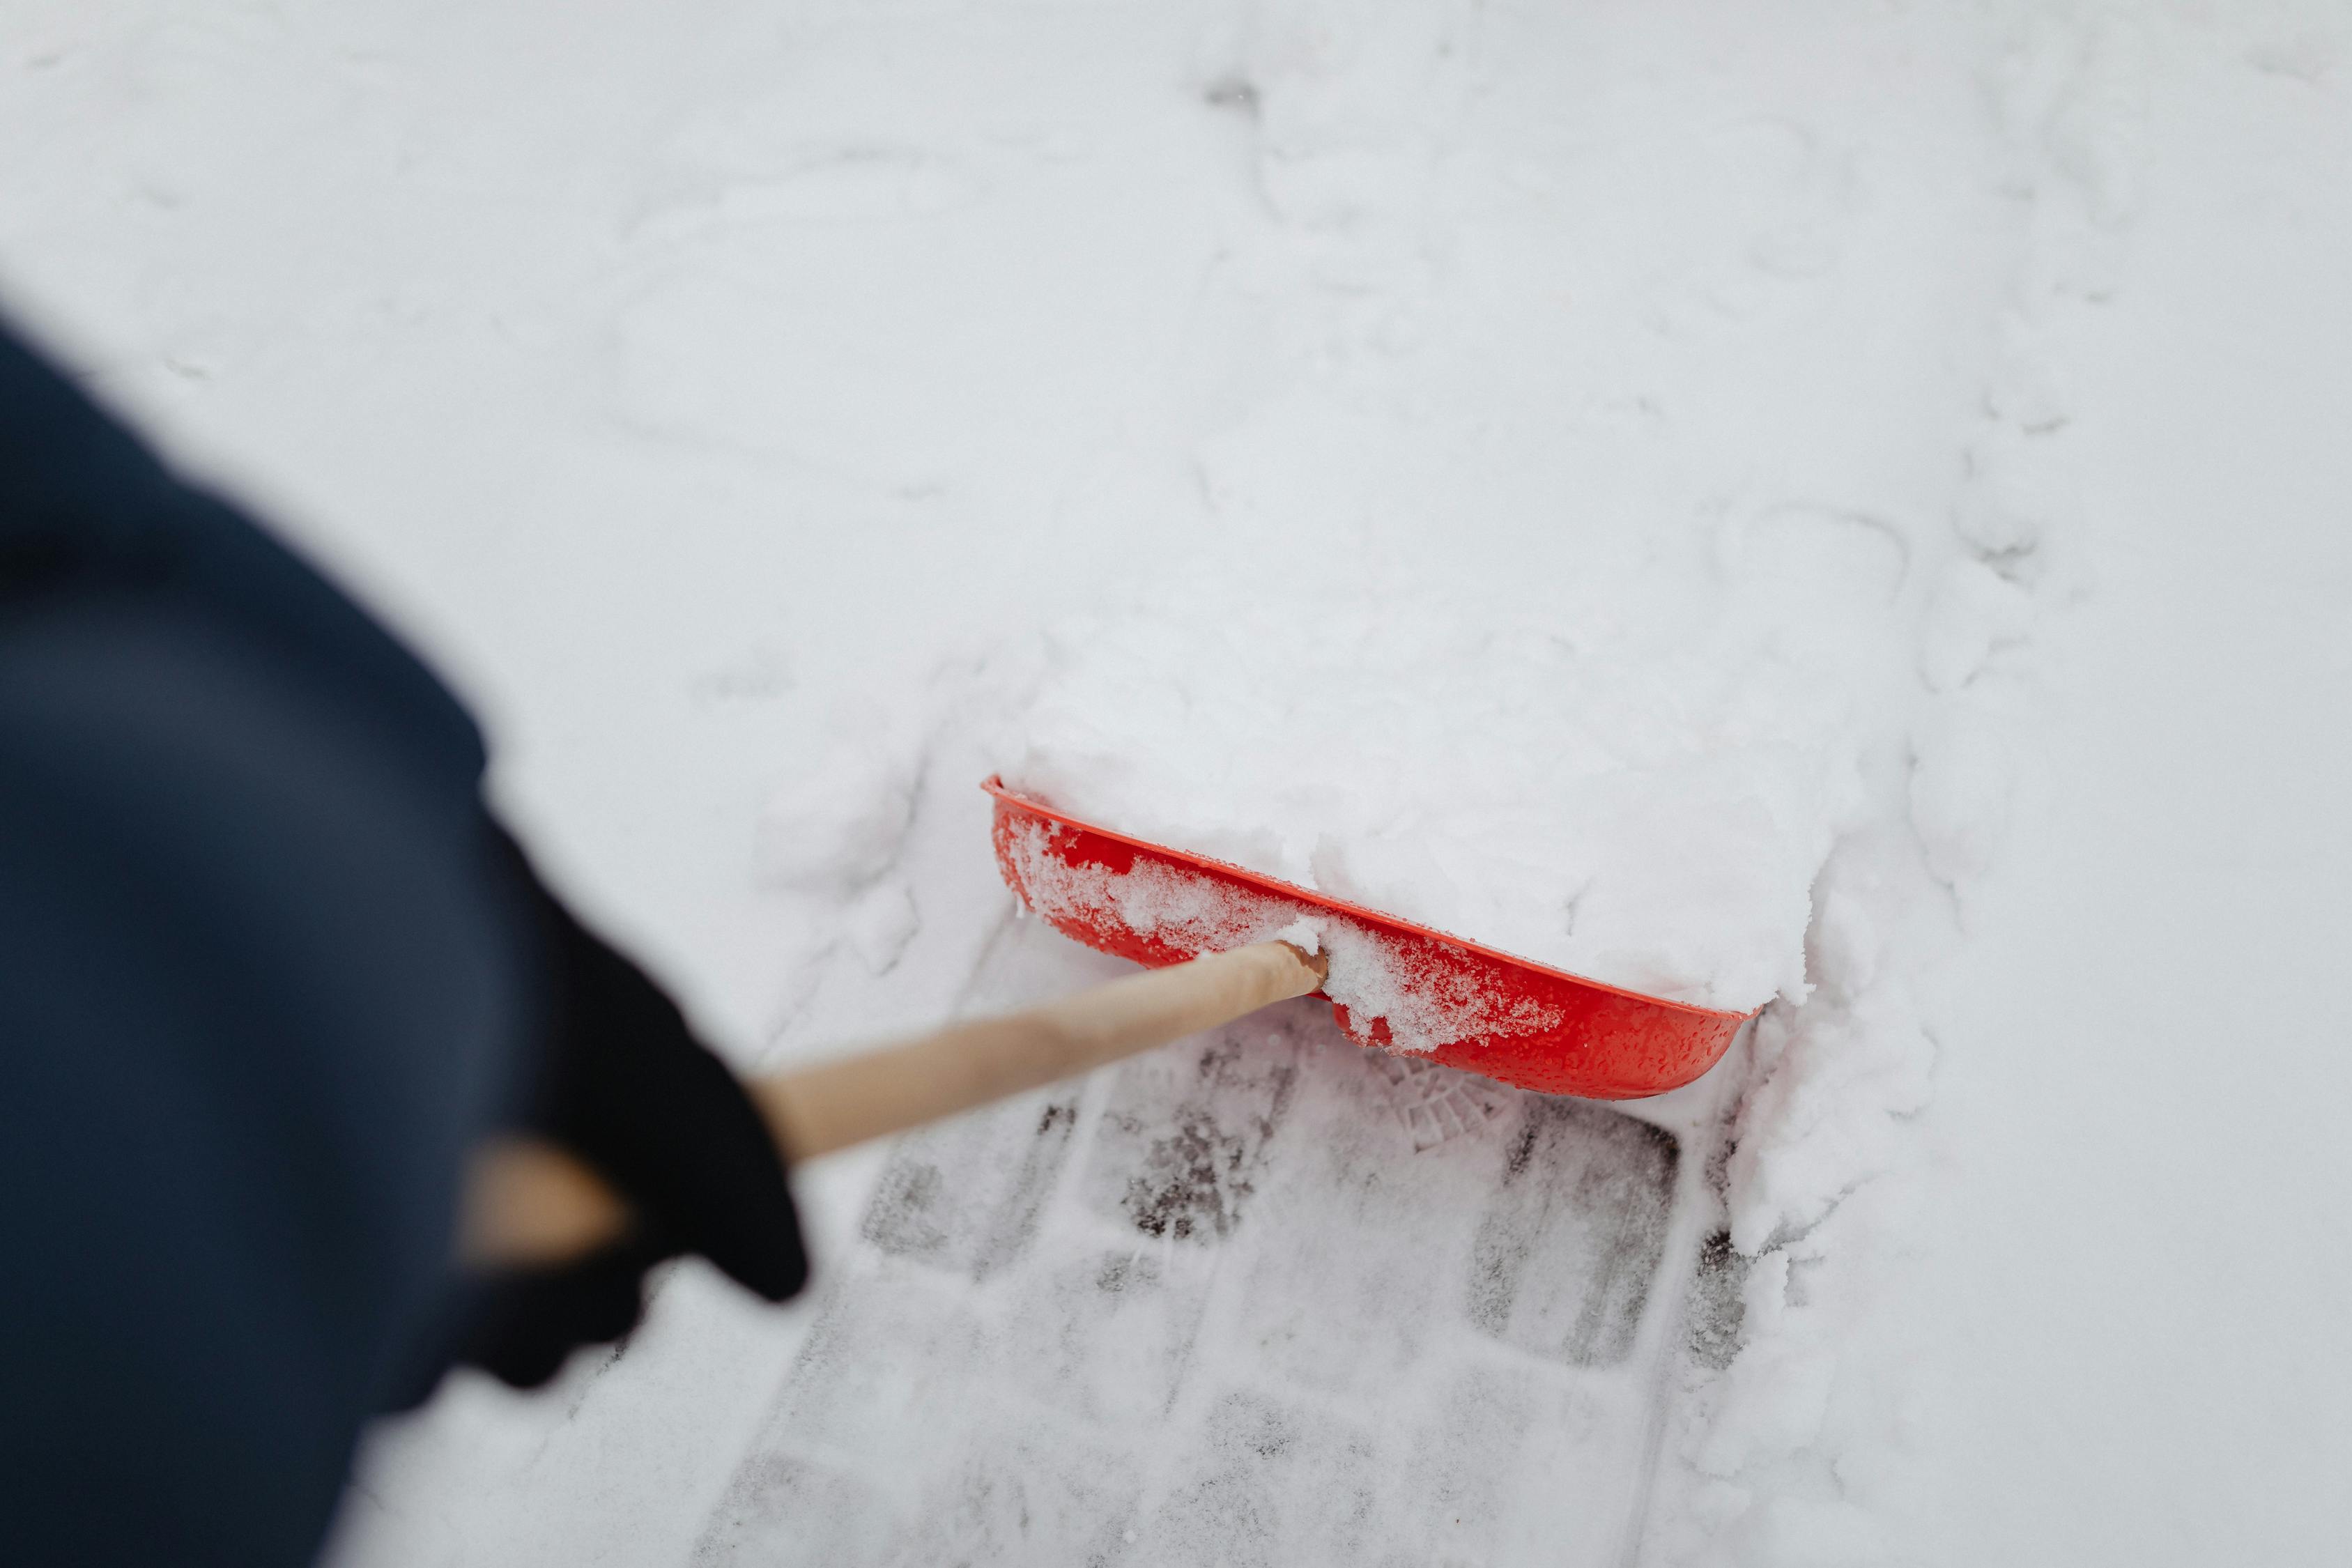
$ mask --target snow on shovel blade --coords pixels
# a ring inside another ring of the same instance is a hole
[[[1341,1029],[1360,1045],[1417,1055],[1541,1093],[1622,1100],[1656,1094],[1692,1081],[1719,1059],[1748,1015],[1716,1011],[1618,989],[1537,964],[1223,862],[1123,836],[1022,796],[992,776],[982,785],[994,798],[993,843],[1002,875],[1026,906],[1064,934],[1098,950],[1155,967],[1285,934],[1306,921],[1331,955],[1331,976],[1324,991]]]

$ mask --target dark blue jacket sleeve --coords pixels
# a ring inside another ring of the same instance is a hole
[[[218,500],[184,485],[37,357],[0,332],[0,1504],[12,1563],[295,1564],[316,1552],[362,1421],[394,1390],[416,1387],[415,1326],[442,1310],[458,1174],[467,1146],[528,1093],[550,1017],[579,1005],[551,993],[544,899],[481,806],[482,744],[467,715],[424,667],[305,564]]]

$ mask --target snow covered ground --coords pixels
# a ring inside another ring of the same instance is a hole
[[[1308,1003],[974,1119],[802,1172],[821,1281],[803,1303],[761,1310],[698,1264],[670,1271],[643,1331],[531,1400],[467,1377],[373,1442],[332,1554],[339,1565],[595,1563],[2195,1563],[2336,1559],[2352,1453],[2347,1030],[2331,1004],[2352,932],[2352,17],[2332,4],[1361,3],[253,5],[18,2],[0,26],[0,293],[192,460],[254,497],[435,652],[492,723],[499,796],[572,895],[646,954],[746,1067],[1083,984],[1118,967],[1016,918],[989,861],[981,776],[1072,751],[1072,682],[1166,664],[1120,744],[1268,744],[1286,702],[1310,702],[1336,839],[1322,862],[1357,892],[1452,895],[1460,923],[1541,919],[1632,872],[1573,841],[1577,823],[1654,821],[1592,758],[1669,771],[1722,840],[1632,880],[1718,913],[1724,855],[1756,849],[1794,924],[1744,984],[1780,999],[1707,1079],[1639,1106],[1554,1103],[1347,1045]],[[1401,741],[1465,745],[1477,818],[1433,816]],[[1248,839],[1212,758],[1186,831]],[[1274,721],[1216,719],[1261,643]],[[1711,983],[1724,947],[1659,955],[1657,982]]]

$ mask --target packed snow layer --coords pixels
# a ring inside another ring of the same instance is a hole
[[[1861,791],[1842,711],[1768,645],[1741,647],[1718,626],[1692,626],[1687,648],[1642,649],[1614,615],[1528,617],[1397,584],[1358,583],[1345,563],[1305,560],[1242,601],[1199,586],[1063,633],[1006,782],[1034,797],[1115,831],[1214,858],[1603,983],[1711,1008],[1748,1012],[1778,994],[1801,1000],[1811,885]],[[1345,950],[1334,953],[1332,995],[1381,984]]]

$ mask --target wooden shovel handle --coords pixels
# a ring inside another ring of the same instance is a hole
[[[746,1085],[788,1160],[809,1159],[919,1125],[1075,1075],[1316,989],[1325,979],[1328,961],[1283,942],[1269,942],[1128,977],[1010,1016],[959,1023],[875,1050],[753,1080]],[[482,1267],[544,1265],[583,1254],[619,1237],[630,1223],[626,1203],[584,1164],[551,1143],[502,1137],[483,1146],[469,1171],[458,1236],[460,1259]]]

